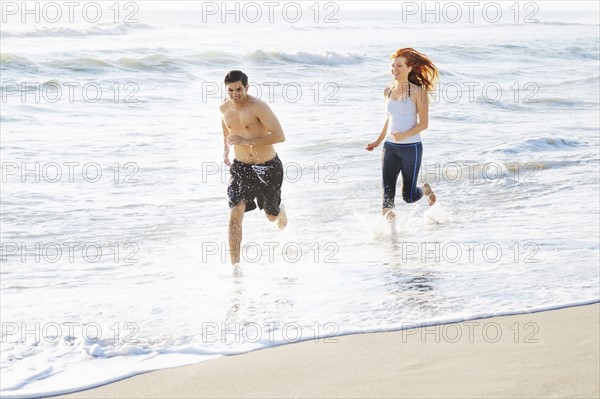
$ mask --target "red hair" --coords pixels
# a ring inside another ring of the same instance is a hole
[[[428,57],[412,48],[401,48],[393,53],[390,58],[393,59],[399,57],[403,57],[406,61],[406,65],[413,68],[412,69],[408,76],[408,81],[428,91],[433,90],[435,81],[438,77],[438,69]]]

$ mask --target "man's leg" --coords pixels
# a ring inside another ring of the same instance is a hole
[[[256,197],[260,208],[265,210],[265,215],[270,222],[277,222],[278,228],[283,231],[287,224],[287,216],[283,206],[281,204],[281,189],[283,182],[283,164],[277,155],[273,160],[268,162],[269,167],[269,171],[264,177],[269,187],[263,187],[262,192]]]
[[[287,223],[287,216],[285,210],[283,206],[280,206],[280,210],[279,214],[275,216],[265,212],[267,218],[270,222],[274,222],[277,221],[278,229],[282,230],[286,227]]]
[[[242,223],[246,207],[245,203],[242,199],[233,209],[232,207],[230,212],[229,227],[229,244],[231,252],[231,259],[232,265],[238,264],[240,261],[240,255],[242,235]]]

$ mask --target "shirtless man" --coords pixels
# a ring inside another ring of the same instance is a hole
[[[229,166],[231,176],[228,188],[228,194],[230,211],[229,228],[229,243],[232,255],[231,260],[233,265],[239,264],[242,235],[242,224],[244,213],[256,208],[255,198],[260,209],[264,209],[268,221],[277,222],[279,229],[284,229],[287,223],[286,213],[281,205],[281,187],[283,180],[283,166],[272,144],[285,141],[283,130],[277,118],[266,102],[247,94],[248,76],[239,70],[232,70],[226,76],[224,80],[229,98],[221,106],[224,147],[224,163]],[[234,147],[234,159],[232,164],[229,160],[229,145]]]

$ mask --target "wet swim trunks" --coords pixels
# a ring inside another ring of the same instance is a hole
[[[267,214],[276,216],[280,213],[281,193],[281,188],[283,181],[283,166],[277,154],[273,159],[267,162],[259,164],[247,164],[234,159],[230,169],[230,180],[228,188],[229,207],[233,208],[243,199],[246,204],[246,212],[253,210],[257,206],[254,200],[256,199],[259,209],[264,209]]]

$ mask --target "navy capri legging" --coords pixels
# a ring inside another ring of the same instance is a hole
[[[405,202],[412,203],[417,201],[422,198],[423,194],[422,190],[416,186],[422,158],[423,150],[422,143],[398,144],[385,141],[383,149],[382,159],[383,195],[383,208],[394,208],[397,180],[400,173],[402,173],[402,197]]]

